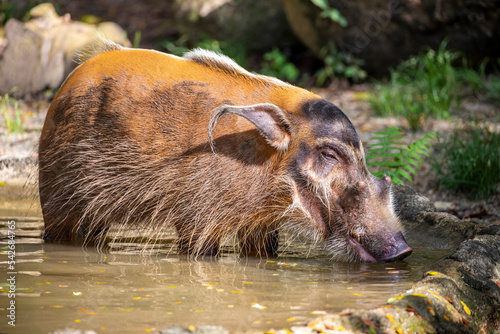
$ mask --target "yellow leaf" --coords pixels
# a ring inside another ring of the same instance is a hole
[[[423,294],[415,293],[411,294],[414,296],[422,297],[426,298],[427,296]]]
[[[361,296],[361,294],[357,293],[353,293],[354,296]]]
[[[396,296],[398,297],[393,297],[389,299],[388,299],[387,303],[389,303],[389,304],[397,300],[404,298],[404,296]]]
[[[287,321],[295,321],[295,318],[293,317],[291,317],[286,320]]]
[[[78,323],[82,321],[80,319],[76,319],[75,318],[74,322]]]
[[[436,271],[429,271],[428,270],[427,275],[435,276],[434,275],[440,274]]]
[[[142,298],[139,296],[137,297],[133,297],[133,299],[137,300]]]
[[[387,314],[386,316],[389,321],[393,323],[394,323],[394,319],[391,315]]]
[[[192,325],[189,325],[188,328],[190,331],[195,331],[196,329],[196,327]]]
[[[460,299],[460,303],[461,303],[463,307],[465,312],[469,315],[471,315],[471,312],[467,305],[462,301]]]

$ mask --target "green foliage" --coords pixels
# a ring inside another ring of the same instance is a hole
[[[197,47],[216,52],[221,53],[233,59],[241,66],[245,67],[246,57],[246,50],[245,46],[239,43],[232,43],[211,39],[205,36],[199,41],[191,41],[188,35],[184,35],[175,41],[171,40],[165,40],[158,42],[159,46],[163,48],[170,53],[180,56],[192,49]]]
[[[44,1],[38,0],[30,0],[21,2],[14,0],[0,0],[0,26],[3,26],[10,18],[15,18],[24,22],[30,20],[30,10],[37,5]],[[59,6],[56,4],[54,4],[57,13],[58,12]]]
[[[427,117],[450,118],[450,108],[459,103],[457,71],[451,64],[459,58],[459,54],[445,50],[447,44],[443,42],[437,52],[431,49],[425,53],[411,58],[401,63],[397,68],[390,71],[390,81],[386,84],[375,84],[375,92],[369,100],[372,107],[378,115],[400,115],[406,118],[412,131],[420,128]]]
[[[330,7],[327,0],[311,0],[311,2],[322,10],[320,17],[324,18],[328,18],[332,21],[336,23],[337,23],[343,27],[346,27],[348,24],[346,19],[337,9]]]
[[[422,156],[429,156],[430,150],[430,146],[437,137],[436,133],[431,133],[427,134],[422,138],[409,145],[407,145],[401,141],[405,136],[399,128],[393,127],[389,127],[381,131],[376,132],[373,138],[375,143],[368,146],[366,156],[367,166],[376,168],[376,172],[372,174],[378,177],[390,176],[394,184],[403,184],[405,180],[413,182],[411,174],[416,174],[416,170],[420,168],[423,162]]]
[[[450,118],[452,109],[460,107],[463,95],[472,89],[472,94],[484,96],[500,103],[500,78],[493,76],[487,79],[485,73],[486,61],[476,70],[470,68],[464,59],[461,67],[452,66],[461,58],[459,53],[446,50],[446,42],[443,42],[437,51],[431,50],[402,62],[396,69],[390,70],[390,82],[373,85],[375,91],[368,100],[376,114],[381,116],[392,115],[402,116],[407,120],[410,127],[414,131],[420,128],[427,119],[431,118],[446,119]]]
[[[11,97],[7,94],[0,98],[0,107],[8,133],[23,133],[23,126],[21,116],[21,111],[19,107],[19,102]]]
[[[140,44],[141,36],[141,32],[140,30],[136,30],[134,35],[134,39],[132,45],[133,48],[139,48]]]
[[[498,76],[491,75],[488,77],[485,73],[486,66],[488,65],[488,61],[486,60],[481,63],[477,71],[467,66],[466,62],[464,60],[464,65],[462,70],[458,74],[459,79],[463,84],[465,86],[472,88],[474,94],[479,95],[491,100],[496,103],[500,103],[500,77]],[[498,70],[500,67],[500,59],[497,60],[496,69]]]
[[[288,61],[287,57],[279,49],[275,48],[270,52],[264,54],[264,58],[260,72],[265,75],[273,76],[286,81],[293,82],[297,80],[299,76],[299,71],[296,66],[292,63]]]
[[[500,134],[490,131],[485,127],[477,127],[475,126],[456,130],[443,144],[438,147],[438,153],[441,153],[440,159],[435,158],[433,162],[433,169],[438,173],[438,182],[446,187],[455,191],[462,191],[467,192],[477,198],[486,197],[496,192],[497,187],[500,182]]]
[[[328,80],[332,80],[339,77],[351,79],[352,81],[357,82],[366,79],[367,73],[361,68],[364,64],[362,60],[355,58],[351,54],[347,54],[338,50],[334,43],[331,43],[327,46],[323,47],[320,51],[320,56],[324,62],[324,67],[316,73],[317,77],[317,84],[321,86]]]
[[[1,0],[0,5],[0,25],[5,25],[6,22],[11,18],[15,17],[17,13],[16,14],[16,9],[15,4],[13,1],[3,0]]]

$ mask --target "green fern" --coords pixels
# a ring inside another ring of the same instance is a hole
[[[377,142],[368,146],[366,158],[367,166],[376,168],[376,172],[372,174],[378,177],[382,177],[386,175],[390,176],[394,184],[403,184],[405,180],[413,182],[411,174],[416,175],[416,171],[422,166],[423,161],[422,156],[429,156],[431,145],[437,137],[437,133],[431,133],[427,134],[422,138],[409,145],[401,141],[405,136],[399,128],[393,127],[389,127],[381,131],[375,132],[373,139]]]

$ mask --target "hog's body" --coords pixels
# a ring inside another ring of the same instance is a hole
[[[39,189],[46,229],[45,240],[60,241],[99,238],[111,224],[143,226],[159,232],[170,225],[178,229],[180,251],[196,255],[217,253],[221,238],[238,233],[243,250],[250,253],[274,253],[277,247],[277,228],[285,224],[324,240],[335,258],[347,260],[380,261],[403,257],[412,252],[405,243],[391,205],[390,180],[375,179],[366,169],[362,146],[349,120],[336,106],[309,92],[268,77],[248,73],[228,58],[198,49],[180,58],[153,51],[124,49],[108,44],[108,50],[83,63],[66,80],[49,109],[40,140],[39,153]]]

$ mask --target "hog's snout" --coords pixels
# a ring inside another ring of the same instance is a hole
[[[413,249],[409,247],[402,233],[398,232],[393,236],[389,242],[389,246],[379,260],[380,262],[385,261],[394,261],[404,259],[412,253]]]

